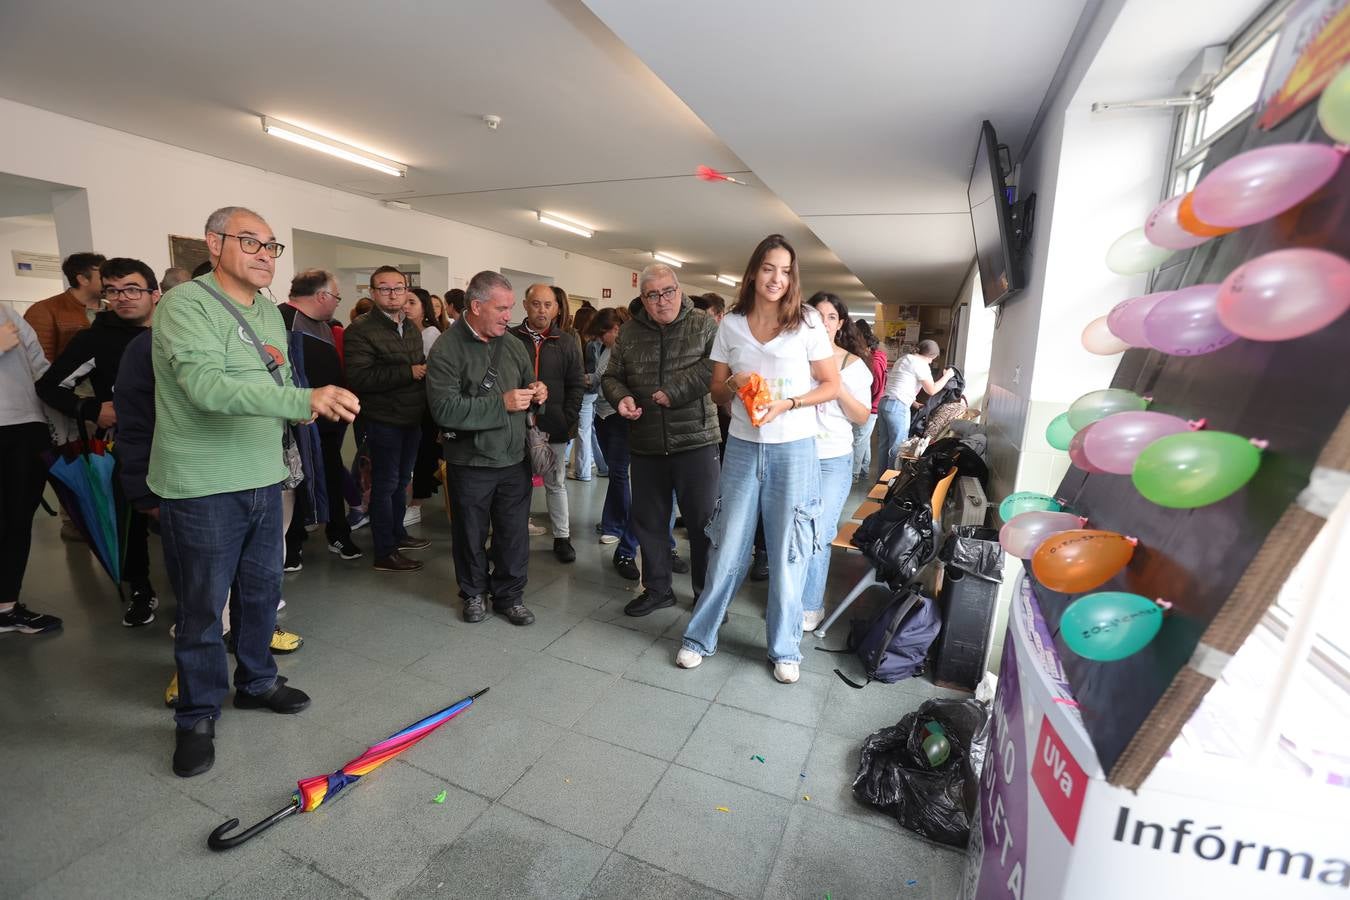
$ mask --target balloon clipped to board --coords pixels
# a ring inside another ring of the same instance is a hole
[[[1070,650],[1081,657],[1100,662],[1114,662],[1138,653],[1154,639],[1161,629],[1165,612],[1172,606],[1163,600],[1151,600],[1136,593],[1107,591],[1088,594],[1072,602],[1064,611],[1060,620],[1059,633]]]
[[[1138,539],[1109,531],[1090,529],[1074,529],[1052,535],[1039,544],[1031,558],[1032,570],[1038,582],[1051,590],[1064,594],[1082,593],[1100,587],[1125,568],[1133,557],[1138,543]]]
[[[1003,522],[1011,522],[1014,518],[1023,513],[1037,511],[1049,511],[1056,512],[1062,510],[1062,504],[1053,497],[1039,492],[1027,491],[1019,491],[1009,495],[999,504],[999,515]]]
[[[1157,505],[1174,509],[1191,509],[1210,505],[1231,496],[1249,482],[1260,468],[1261,454],[1269,443],[1259,439],[1250,439],[1226,432],[1195,431],[1165,436],[1151,443],[1137,456],[1131,471],[1132,482],[1141,495]]]
[[[1088,519],[1068,512],[1043,510],[1024,512],[1014,517],[999,530],[999,542],[1003,549],[1012,556],[1026,560],[1031,559],[1039,545],[1052,536],[1067,531],[1081,529],[1086,526]]]

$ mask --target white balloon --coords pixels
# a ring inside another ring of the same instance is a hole
[[[1116,336],[1109,328],[1107,322],[1107,316],[1103,315],[1089,322],[1082,332],[1081,341],[1084,348],[1093,354],[1106,356],[1120,353],[1130,349],[1132,345]]]
[[[1120,275],[1142,274],[1152,270],[1168,259],[1175,252],[1170,249],[1157,246],[1148,241],[1143,228],[1139,227],[1125,233],[1112,244],[1106,255],[1106,265],[1113,272]]]

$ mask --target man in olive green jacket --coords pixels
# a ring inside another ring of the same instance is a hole
[[[451,512],[452,552],[465,622],[484,621],[489,592],[493,607],[515,625],[531,625],[535,616],[521,603],[527,579],[529,542],[528,523],[532,477],[526,454],[526,418],[530,405],[547,402],[547,387],[535,379],[533,366],[520,339],[506,333],[515,301],[510,281],[498,273],[484,270],[472,278],[466,291],[464,315],[434,345],[427,364],[427,390],[432,418],[448,433],[444,445]],[[491,572],[486,548],[490,524],[492,532]]]
[[[630,519],[641,549],[644,591],[624,608],[629,616],[642,616],[676,602],[672,591],[670,535],[672,493],[677,499],[688,529],[691,557],[691,580],[695,601],[703,588],[709,544],[705,529],[717,498],[720,469],[718,457],[719,431],[715,406],[710,395],[711,363],[709,356],[717,329],[716,323],[683,296],[673,269],[657,263],[644,269],[639,279],[640,298],[632,305],[633,319],[622,327],[601,380],[605,398],[630,424],[632,507]]]

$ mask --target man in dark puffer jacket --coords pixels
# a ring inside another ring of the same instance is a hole
[[[702,589],[709,546],[705,529],[718,495],[719,467],[718,454],[719,432],[716,410],[710,395],[711,363],[709,356],[717,330],[716,322],[684,297],[673,269],[656,263],[641,272],[639,300],[630,307],[634,318],[622,327],[601,381],[606,400],[630,423],[631,480],[633,496],[631,519],[641,550],[644,591],[624,608],[627,615],[640,616],[675,603],[671,583],[670,525],[672,493],[676,496],[688,530],[691,554],[691,582],[696,600]]]

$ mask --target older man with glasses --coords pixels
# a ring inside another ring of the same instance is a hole
[[[207,771],[214,763],[214,722],[230,686],[220,617],[233,584],[239,610],[239,623],[235,628],[235,707],[295,714],[310,705],[309,697],[280,678],[270,648],[281,594],[283,522],[282,486],[290,474],[282,444],[287,422],[321,419],[351,421],[360,408],[356,397],[336,384],[308,390],[292,386],[285,324],[279,311],[260,291],[270,285],[282,246],[261,216],[241,207],[224,207],[209,215],[204,235],[214,271],[172,290],[161,300],[153,320],[152,341],[156,418],[146,486],[158,496],[166,566],[178,601],[174,644],[180,692],[176,713],[175,774],[185,778]]]

